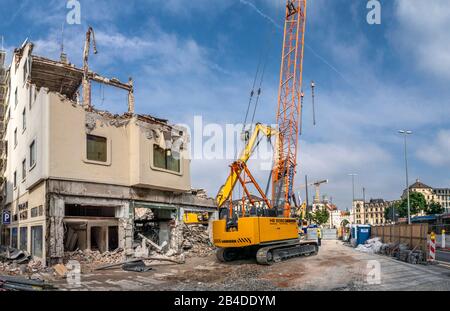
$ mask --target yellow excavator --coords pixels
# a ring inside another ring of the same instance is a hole
[[[306,0],[287,0],[285,25],[280,78],[277,115],[277,125],[276,129],[261,124],[257,124],[252,134],[247,133],[246,146],[239,159],[230,165],[231,172],[225,183],[221,188],[216,198],[216,203],[219,210],[219,220],[213,221],[213,242],[218,249],[217,258],[221,261],[226,262],[245,257],[256,257],[257,263],[267,265],[294,257],[305,255],[318,254],[318,241],[310,241],[300,240],[298,223],[292,203],[294,197],[293,188],[297,164],[297,150],[301,112],[303,58],[304,50],[304,40],[306,20]],[[270,201],[266,194],[259,185],[248,168],[247,163],[262,137],[269,139],[275,138],[274,161],[271,173],[272,197]],[[243,200],[248,202],[247,206],[233,204],[233,190],[238,182],[242,187],[244,194]],[[264,203],[262,207],[255,201],[255,197],[251,195],[250,189],[253,185]]]

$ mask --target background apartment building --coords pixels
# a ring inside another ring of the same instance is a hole
[[[352,220],[354,224],[359,224],[381,225],[386,223],[385,210],[391,206],[393,202],[389,202],[382,199],[372,199],[368,202],[364,202],[364,200],[355,200],[353,203],[352,216]]]
[[[190,163],[187,144],[189,139],[186,129],[171,125],[165,120],[134,113],[134,102],[129,102],[128,112],[119,116],[97,110],[79,103],[80,86],[84,83],[82,70],[66,62],[53,61],[32,54],[34,44],[28,43],[15,50],[9,71],[4,140],[6,160],[3,166],[3,207],[11,212],[13,222],[2,229],[2,244],[28,251],[34,258],[46,259],[47,264],[60,261],[66,251],[78,249],[95,249],[103,252],[121,248],[130,256],[133,252],[133,242],[137,232],[151,234],[156,244],[166,242],[168,246],[176,250],[179,239],[178,223],[182,220],[184,210],[214,213],[214,201],[191,194]],[[94,78],[99,75],[90,73]]]
[[[433,188],[425,184],[418,179],[417,178],[416,182],[409,187],[410,192],[417,192],[423,194],[428,204],[432,202],[439,203],[445,209],[445,213],[448,214],[450,213],[450,188]],[[406,188],[403,194],[401,199],[406,198]]]

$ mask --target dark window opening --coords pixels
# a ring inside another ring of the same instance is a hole
[[[87,134],[87,159],[92,161],[103,162],[107,162],[107,139],[103,137],[96,136]]]
[[[16,227],[14,228],[12,228],[11,233],[11,247],[17,249],[18,245],[18,228]]]
[[[162,148],[157,145],[154,145],[153,150],[153,163],[154,167],[162,169],[168,170],[179,173],[181,171],[180,166],[181,163],[180,158],[180,153],[169,150],[166,150]]]
[[[32,256],[38,257],[41,258],[43,257],[43,227],[41,226],[35,226],[31,227],[31,244],[32,242],[31,248],[31,252]]]
[[[112,226],[108,227],[108,249],[109,251],[113,251],[119,248],[118,228],[118,227],[119,226]]]
[[[27,251],[27,247],[28,237],[27,232],[28,234],[28,227],[21,227],[20,230],[20,249],[24,251]]]
[[[73,204],[65,204],[65,217],[100,217],[115,218],[115,207],[93,206],[84,206]]]

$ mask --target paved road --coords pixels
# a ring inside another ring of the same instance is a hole
[[[450,263],[450,251],[441,251],[437,250],[436,253],[436,260]]]
[[[135,273],[125,272],[119,269],[102,271],[86,272],[81,275],[81,283],[79,288],[69,288],[65,280],[60,280],[57,285],[62,289],[85,290],[192,290],[215,290],[219,291],[234,290],[252,291],[257,290],[312,290],[351,291],[369,290],[380,291],[403,290],[450,290],[450,268],[439,265],[432,265],[428,266],[407,264],[389,257],[362,253],[337,241],[323,241],[323,246],[317,256],[297,258],[269,266],[260,266],[251,260],[226,264],[218,263],[214,255],[203,258],[191,258],[183,265],[165,265],[155,266],[153,270],[147,273]],[[370,282],[369,273],[374,262],[379,268],[380,282],[374,284]]]

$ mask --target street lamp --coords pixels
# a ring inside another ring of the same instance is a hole
[[[355,188],[354,177],[357,176],[358,176],[358,174],[352,173],[353,174],[349,174],[347,175],[352,177],[352,191],[353,203],[355,200]]]
[[[351,174],[349,174],[347,175],[352,177],[352,204],[351,206],[353,211],[353,205],[355,201],[355,188],[354,177],[359,175],[353,173]],[[356,219],[354,221],[356,224]],[[354,216],[355,218],[355,215]]]
[[[407,136],[412,134],[412,131],[406,130],[399,130],[398,133],[404,136],[404,148],[405,164],[406,180],[407,200],[408,220],[408,224],[411,224],[410,203],[410,199],[409,184],[408,167],[407,150]]]

